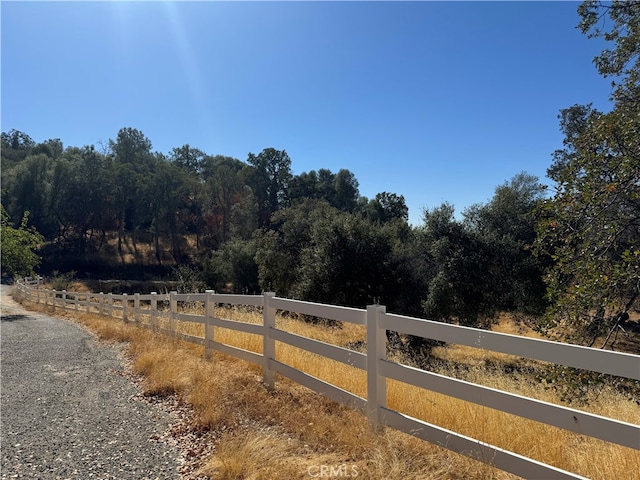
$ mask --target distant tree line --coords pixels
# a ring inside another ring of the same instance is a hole
[[[173,149],[168,155],[152,151],[151,141],[137,129],[123,128],[102,152],[93,146],[65,147],[59,139],[36,143],[25,133],[13,130],[2,134],[2,202],[10,219],[21,219],[28,211],[30,222],[52,248],[77,254],[105,252],[115,242],[117,255],[124,257],[125,245],[154,254],[147,262],[197,265],[209,287],[240,293],[273,290],[282,296],[361,307],[377,300],[402,313],[421,314],[474,324],[503,308],[539,313],[543,307],[542,265],[527,248],[535,239],[534,208],[542,198],[543,189],[536,178],[523,173],[497,189],[494,199],[485,205],[476,205],[464,213],[464,220],[455,219],[453,207],[447,204],[425,212],[423,226],[413,227],[408,224],[408,209],[403,196],[383,191],[371,199],[361,196],[356,176],[346,168],[335,172],[325,169],[293,175],[287,151],[268,148],[257,154],[249,154],[246,162],[220,155],[212,156],[188,145]]]
[[[26,133],[13,130],[1,133],[3,227],[20,223],[28,211],[29,224],[47,240],[42,256],[71,252],[76,256],[112,253],[124,266],[126,252],[132,252],[146,265],[185,264],[195,266],[210,289],[240,293],[273,290],[280,296],[359,307],[375,302],[387,305],[389,311],[470,325],[487,325],[499,310],[534,315],[548,312],[542,327],[569,326],[577,341],[592,345],[595,338],[625,325],[640,299],[640,39],[640,2],[586,2],[579,7],[580,29],[589,36],[601,36],[616,45],[594,60],[601,74],[615,78],[611,97],[615,108],[605,114],[582,104],[561,111],[559,124],[565,136],[564,148],[557,151],[547,174],[557,184],[550,197],[536,177],[523,172],[496,188],[493,199],[466,209],[458,219],[449,203],[425,210],[421,226],[410,226],[404,196],[384,191],[369,199],[359,194],[359,184],[352,171],[320,169],[293,175],[287,151],[267,148],[242,160],[220,155],[212,156],[187,144],[166,154],[153,151],[151,142],[139,129],[123,128],[103,148],[66,146],[58,138],[36,143]]]

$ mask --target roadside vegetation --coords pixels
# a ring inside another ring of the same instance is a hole
[[[283,476],[290,478],[310,478],[314,468],[321,465],[352,469],[367,479],[409,478],[484,479],[513,478],[508,474],[393,430],[376,433],[368,424],[364,414],[326,399],[281,377],[277,378],[275,391],[268,391],[263,384],[260,367],[219,354],[209,360],[205,359],[203,348],[161,336],[114,319],[69,312],[66,316],[89,327],[105,340],[127,342],[132,369],[144,376],[143,387],[146,395],[154,397],[178,396],[180,402],[191,406],[195,414],[191,428],[214,446],[213,453],[199,459],[200,472],[214,479],[227,480],[239,478],[265,479]],[[593,439],[395,382],[389,381],[388,402],[391,408],[441,426],[594,479],[640,478],[640,451]],[[437,362],[439,373],[554,403],[567,404],[554,389],[543,389],[536,376],[545,367],[536,362],[500,354],[491,354],[469,347],[444,345],[431,349],[431,360]],[[292,347],[277,344],[278,360],[362,396],[366,396],[366,377],[364,372]],[[588,401],[572,407],[640,425],[640,406],[637,396],[622,392],[609,384],[591,390]],[[363,342],[365,335],[363,328],[355,325],[326,325],[278,315],[277,328],[350,348]],[[256,352],[261,352],[262,340],[253,335],[216,328],[216,340]],[[216,315],[244,322],[261,323],[260,312],[223,308]],[[494,327],[498,331],[536,336],[540,335],[504,316]],[[183,333],[203,335],[201,324],[181,325]],[[402,351],[392,350],[388,353],[395,361],[412,362]]]

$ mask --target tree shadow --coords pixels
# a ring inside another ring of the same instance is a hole
[[[13,322],[17,321],[26,320],[29,318],[27,315],[21,314],[14,314],[10,315],[6,315],[0,316],[0,322]]]

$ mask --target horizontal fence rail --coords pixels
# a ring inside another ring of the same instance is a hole
[[[280,374],[335,401],[363,410],[375,428],[391,427],[524,478],[576,479],[580,476],[386,408],[387,379],[390,379],[580,434],[635,449],[640,450],[640,426],[460,380],[390,361],[387,353],[387,330],[571,367],[640,380],[640,356],[506,334],[386,313],[385,306],[371,305],[365,310],[279,298],[272,293],[261,295],[231,295],[212,292],[185,294],[171,293],[140,295],[65,292],[41,288],[41,277],[35,277],[16,282],[17,298],[67,310],[98,314],[118,318],[178,339],[204,346],[207,358],[215,351],[262,366],[264,383],[273,389],[275,373]],[[276,341],[367,371],[367,395],[366,399],[278,361],[276,357]],[[275,328],[277,310],[366,326],[366,354]],[[259,354],[215,340],[215,327],[262,336],[263,352]],[[262,309],[262,325],[215,317],[215,306],[241,306]],[[177,332],[179,321],[204,325],[204,337]],[[180,312],[177,305],[195,303],[203,306],[204,315]]]

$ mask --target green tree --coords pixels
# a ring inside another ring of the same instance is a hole
[[[405,202],[404,196],[399,196],[394,193],[382,192],[376,195],[375,199],[369,201],[366,211],[368,217],[374,221],[384,223],[396,220],[407,222],[408,220],[408,208]]]
[[[208,242],[209,246],[215,248],[231,238],[234,215],[234,207],[242,202],[243,198],[247,195],[245,178],[247,165],[234,158],[219,155],[214,157],[206,157],[203,168],[205,180],[202,210],[206,219]]]
[[[331,205],[333,205],[340,210],[350,212],[355,211],[359,197],[359,192],[358,188],[359,184],[354,174],[350,171],[346,169],[342,169],[335,175],[335,198]]]
[[[551,305],[547,317],[548,325],[568,324],[574,333],[572,339],[592,346],[599,336],[611,332],[626,321],[631,310],[637,307],[640,294],[640,94],[640,68],[639,64],[640,42],[640,1],[604,3],[590,1],[582,4],[578,10],[581,17],[579,28],[590,37],[601,37],[614,45],[593,60],[602,75],[615,77],[611,99],[615,105],[609,113],[601,113],[590,106],[576,106],[560,111],[560,125],[565,137],[563,149],[556,151],[548,174],[556,183],[555,196],[544,204],[538,229],[537,251],[551,256],[554,262],[546,277]]]
[[[444,202],[440,207],[425,211],[422,241],[432,263],[432,275],[429,281],[427,295],[423,305],[424,313],[429,319],[445,321],[456,321],[462,325],[477,326],[485,324],[491,320],[496,312],[497,306],[493,301],[493,278],[489,274],[488,261],[492,256],[489,248],[479,235],[465,227],[464,223],[454,218],[454,206]]]
[[[311,226],[311,244],[302,250],[300,256],[300,277],[293,290],[294,297],[305,300],[351,306],[360,308],[377,301],[383,303],[391,298],[393,276],[392,265],[394,241],[392,231],[380,227],[362,216],[341,212],[331,219],[316,222]]]
[[[114,199],[118,217],[118,251],[124,263],[123,243],[126,239],[124,234],[128,229],[133,235],[133,245],[136,250],[136,232],[138,227],[142,222],[149,204],[143,200],[142,192],[148,192],[147,184],[150,178],[154,162],[154,158],[151,152],[152,145],[150,140],[139,130],[128,127],[119,130],[116,140],[109,140],[111,149],[114,154],[113,175]]]
[[[270,228],[258,230],[253,234],[256,242],[256,260],[258,267],[260,285],[263,290],[275,291],[278,295],[286,297],[294,295],[294,290],[301,277],[302,254],[304,250],[312,247],[315,243],[314,233],[318,226],[330,222],[339,212],[325,200],[307,199],[289,208],[281,210],[273,215]]]
[[[536,236],[536,208],[544,198],[545,188],[535,176],[522,172],[500,186],[496,187],[494,197],[486,204],[475,205],[464,211],[465,225],[479,236],[492,256],[486,258],[487,275],[492,277],[492,294],[496,305],[501,309],[537,315],[541,314],[547,305],[544,299],[546,289],[543,280],[544,268],[547,264],[547,257],[534,255],[532,249]]]
[[[202,173],[202,168],[204,160],[206,156],[202,151],[187,144],[186,144],[181,147],[173,148],[170,157],[172,162],[181,168],[191,173],[198,175]]]
[[[207,284],[218,291],[242,294],[255,294],[261,292],[258,283],[258,268],[254,259],[256,252],[255,242],[251,240],[244,240],[234,239],[222,245],[220,249],[212,253],[210,257],[205,261],[203,276]]]
[[[40,154],[28,156],[8,172],[2,172],[3,203],[9,215],[14,221],[22,218],[25,212],[30,211],[30,220],[36,229],[47,238],[53,238],[58,232],[58,226],[51,214],[52,178],[54,167],[54,160],[41,152]]]
[[[248,162],[252,169],[249,179],[249,183],[258,202],[260,225],[265,226],[269,225],[272,214],[278,210],[287,206],[289,202],[289,185],[292,178],[291,167],[291,160],[286,151],[267,148],[257,155],[250,153],[248,157]]]
[[[1,266],[3,274],[13,277],[29,275],[34,274],[34,268],[40,264],[41,258],[33,251],[43,243],[44,239],[34,228],[28,226],[29,213],[25,212],[19,227],[15,228],[10,219],[3,206],[0,205],[1,212],[0,233]]]
[[[0,153],[2,161],[2,171],[10,167],[14,164],[24,160],[31,152],[35,145],[35,143],[31,137],[25,133],[14,129],[8,132],[2,132],[0,135],[0,140],[1,144]]]

